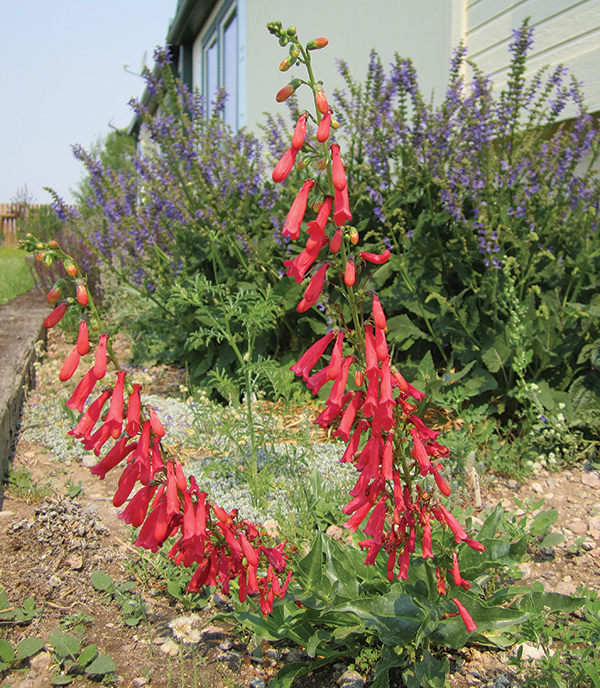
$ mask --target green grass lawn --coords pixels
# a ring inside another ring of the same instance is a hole
[[[30,271],[29,265],[26,260],[27,253],[18,249],[6,248],[0,248],[0,304],[12,299],[34,287],[34,281]]]

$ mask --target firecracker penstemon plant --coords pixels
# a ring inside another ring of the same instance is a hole
[[[293,567],[285,542],[273,546],[259,526],[219,507],[163,446],[165,430],[153,408],[142,403],[141,386],[131,382],[119,362],[84,275],[56,241],[42,244],[29,234],[23,245],[46,264],[62,260],[69,280],[60,279],[49,292],[47,302],[54,307],[43,325],[52,329],[69,310],[81,317],[78,337],[60,372],[60,380],[68,381],[84,358],[90,365],[66,405],[82,414],[71,434],[102,459],[90,470],[102,480],[108,472],[125,462],[113,500],[116,508],[128,503],[119,518],[139,530],[135,544],[155,552],[171,539],[170,557],[178,564],[196,568],[187,589],[195,593],[216,585],[229,595],[231,582],[243,607],[237,618],[257,630],[255,597],[259,596],[261,613],[274,617],[256,632],[264,637],[288,637],[329,662],[349,652],[329,648],[328,642],[346,641],[360,627],[346,618],[359,616],[388,649],[376,677],[384,686],[388,669],[421,658],[427,674],[436,673],[429,643],[461,647],[472,632],[490,631],[522,621],[537,602],[502,608],[523,589],[504,591],[488,600],[485,589],[491,570],[515,562],[525,549],[526,537],[515,544],[494,541],[501,510],[491,515],[478,533],[482,542],[472,539],[443,501],[451,492],[441,473],[443,460],[449,453],[419,413],[423,397],[391,363],[386,340],[386,316],[376,293],[368,288],[371,276],[390,258],[390,250],[360,251],[360,236],[353,226],[344,166],[339,145],[331,138],[337,126],[322,86],[314,77],[310,53],[327,45],[323,37],[301,45],[294,27],[284,30],[278,21],[267,27],[290,52],[280,65],[281,72],[296,66],[306,67],[307,79],[293,78],[276,96],[281,103],[302,85],[313,91],[315,111],[300,113],[289,147],[271,173],[276,184],[283,182],[294,167],[312,170],[291,206],[282,233],[292,241],[301,239],[309,204],[317,216],[306,225],[305,247],[286,263],[287,274],[307,286],[297,309],[302,314],[325,298],[335,326],[307,349],[292,369],[315,394],[332,382],[325,408],[314,423],[329,429],[347,445],[341,460],[355,465],[359,477],[343,510],[349,531],[363,534],[357,549],[326,541],[319,532],[309,553]],[[383,585],[369,580],[364,570],[383,571]],[[409,644],[414,650],[399,657],[394,651]],[[339,586],[324,585],[326,577],[334,575]],[[344,616],[342,631],[328,631]],[[421,672],[415,672],[415,685],[424,685]],[[323,595],[337,601],[324,608]]]

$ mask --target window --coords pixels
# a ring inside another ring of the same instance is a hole
[[[240,34],[240,14],[243,14],[245,0],[237,0],[237,2],[224,3],[207,33],[202,45],[202,92],[205,98],[207,112],[209,117],[213,110],[216,94],[219,88],[225,88],[227,95],[223,115],[224,122],[236,130],[245,123],[245,115],[241,110],[241,88],[244,54],[244,48]]]

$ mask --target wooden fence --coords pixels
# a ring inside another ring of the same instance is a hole
[[[17,223],[19,218],[21,218],[26,210],[34,210],[39,208],[40,204],[30,204],[26,209],[23,205],[16,203],[0,203],[0,216],[1,232],[0,236],[4,241],[4,246],[9,247],[15,247],[17,243]]]

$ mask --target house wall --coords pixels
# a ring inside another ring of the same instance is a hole
[[[485,74],[491,74],[497,91],[506,84],[510,57],[508,46],[512,39],[512,30],[518,28],[526,17],[531,17],[530,25],[534,28],[534,43],[528,62],[528,76],[532,76],[538,69],[548,64],[554,66],[563,63],[578,80],[583,82],[585,102],[591,113],[600,109],[600,0],[468,0],[467,39],[468,52]],[[565,119],[573,116],[576,112],[572,109],[561,114]]]
[[[287,53],[266,30],[266,22],[280,20],[284,26],[296,25],[302,43],[322,35],[330,39],[326,49],[312,53],[316,78],[323,80],[325,92],[329,96],[336,87],[343,88],[344,83],[336,69],[336,58],[347,60],[352,75],[360,81],[366,78],[370,49],[377,48],[387,72],[396,52],[412,59],[419,75],[419,81],[424,96],[439,102],[443,97],[447,82],[448,69],[453,47],[458,43],[466,28],[465,13],[467,0],[373,0],[367,4],[362,0],[305,0],[300,4],[294,0],[247,0],[247,61],[248,125],[264,121],[263,111],[286,113],[286,108],[276,103],[275,95],[293,76],[304,76],[302,68],[298,67],[282,74],[277,67]],[[308,107],[310,96],[307,88],[298,91],[301,107]]]

